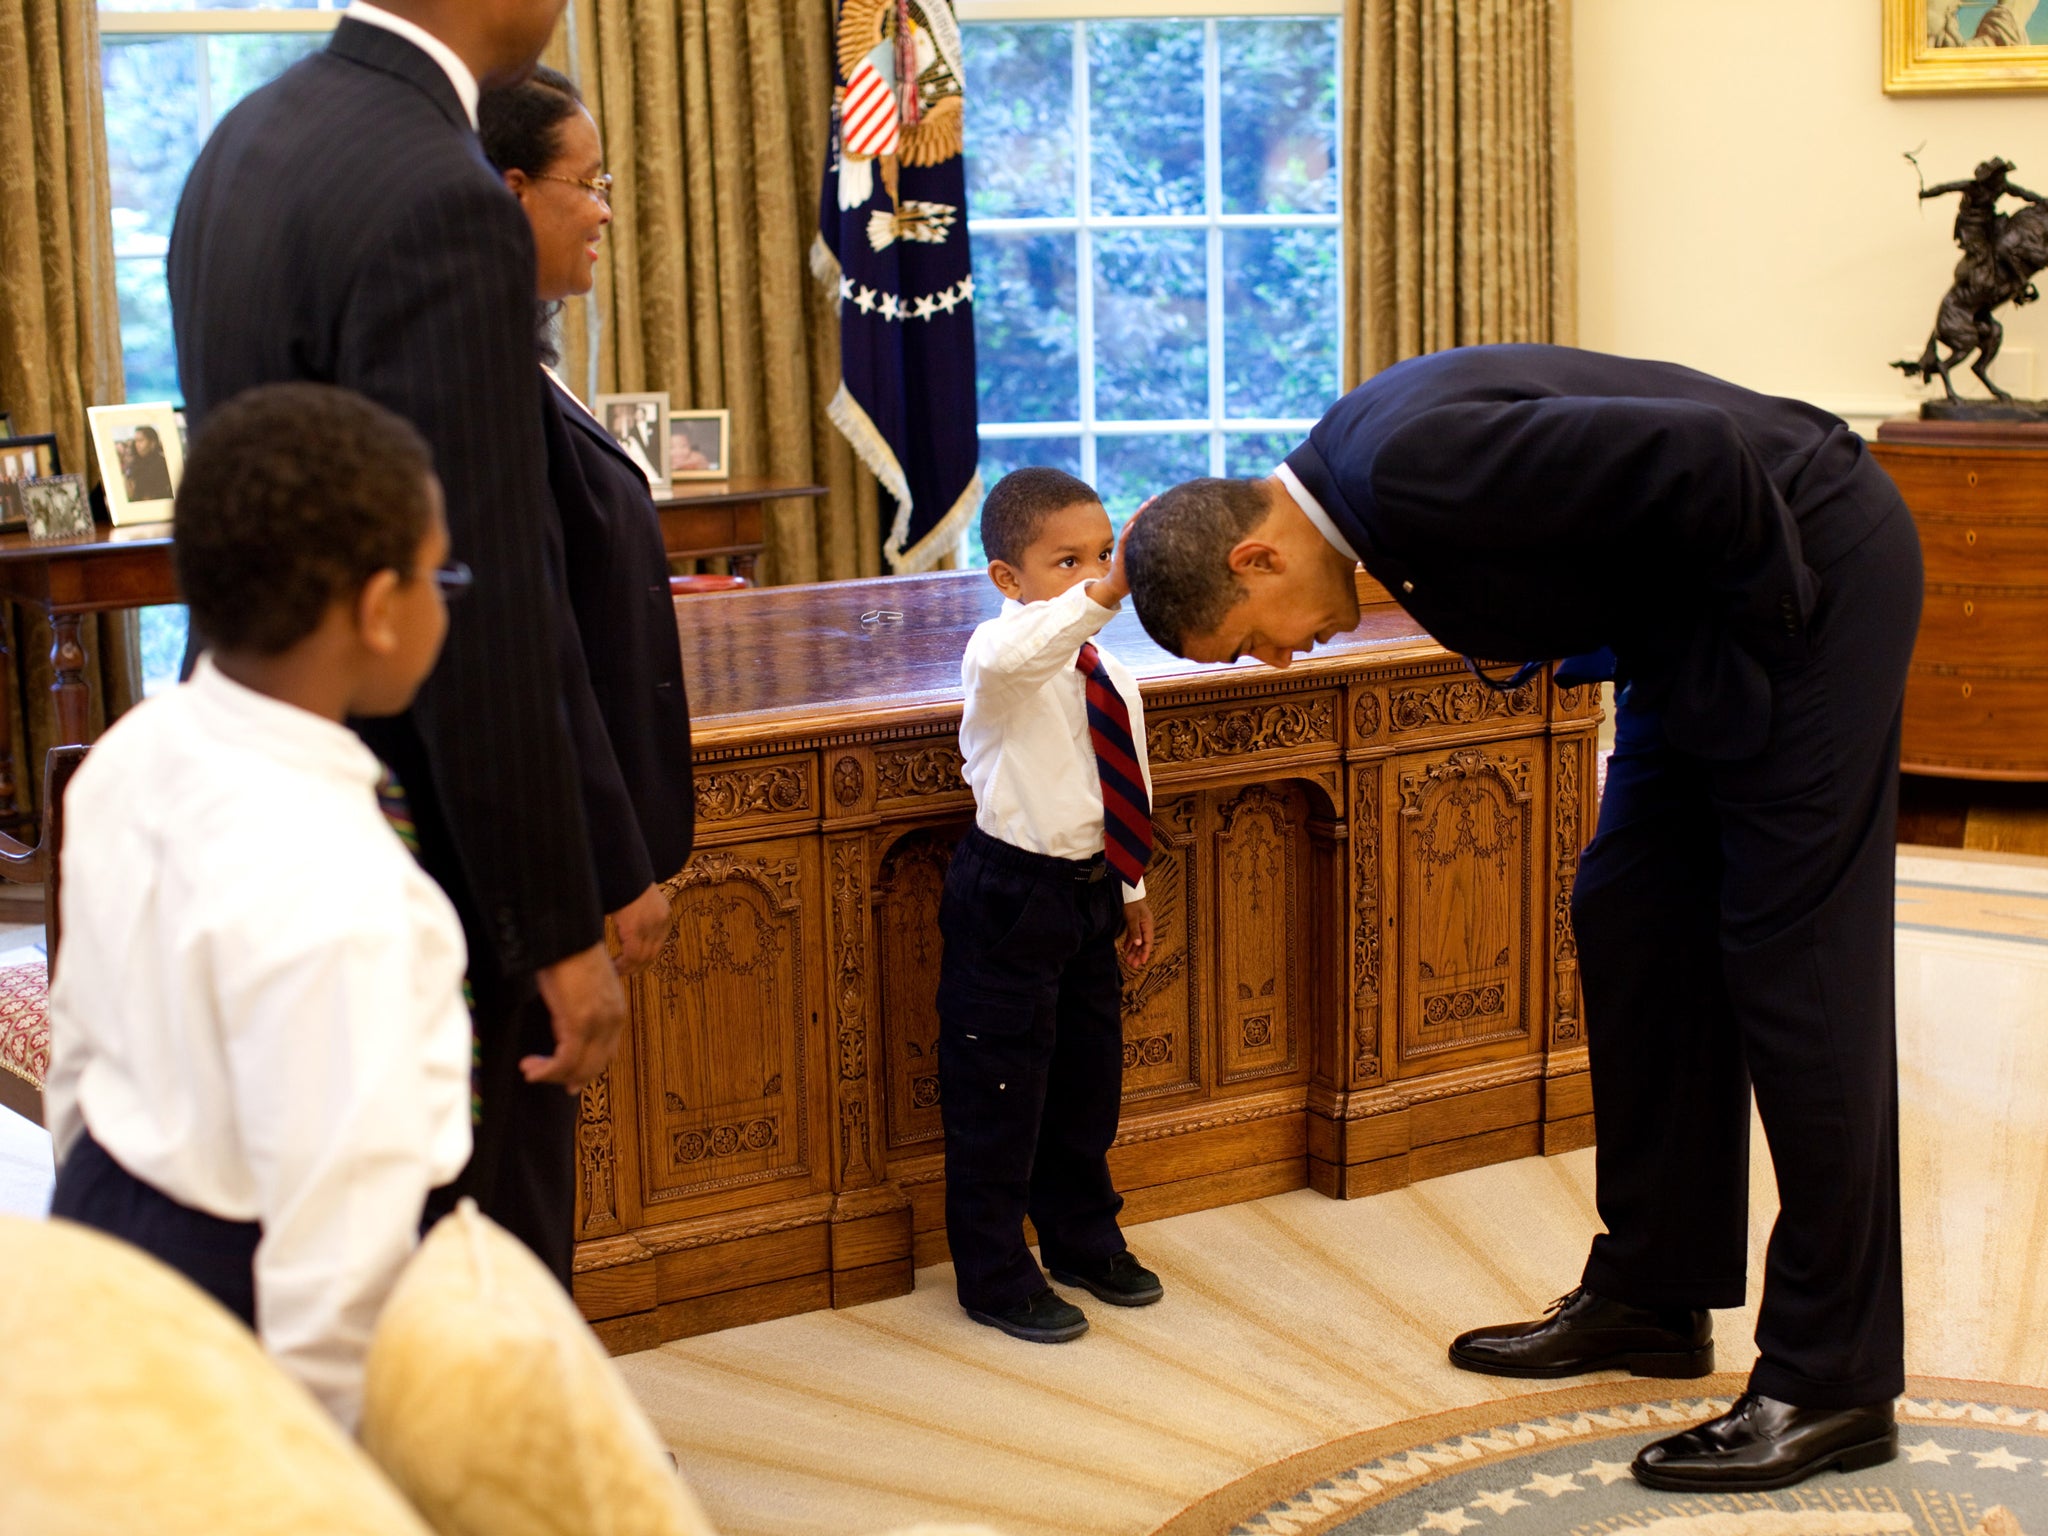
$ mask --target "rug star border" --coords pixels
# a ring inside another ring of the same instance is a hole
[[[1344,1437],[1260,1469],[1204,1497],[1158,1529],[1156,1536],[1322,1536],[1342,1528],[1386,1536],[1482,1536],[1513,1509],[1530,1506],[1510,1494],[1531,1492],[1556,1515],[1539,1528],[1543,1536],[1570,1531],[1576,1536],[1661,1526],[1658,1536],[1814,1536],[1824,1524],[1835,1536],[2020,1536],[2022,1525],[1999,1507],[1993,1529],[1930,1518],[1928,1531],[1906,1517],[1850,1513],[1833,1520],[1790,1519],[1769,1494],[1701,1498],[1640,1492],[1640,1499],[1671,1505],[1616,1517],[1611,1510],[1574,1515],[1569,1496],[1631,1482],[1627,1467],[1637,1445],[1720,1414],[1746,1386],[1746,1374],[1724,1373],[1692,1384],[1620,1379],[1495,1400]],[[1960,1458],[1986,1474],[2034,1472],[2025,1491],[2030,1506],[2048,1501],[2048,1392],[2025,1386],[1914,1377],[1898,1405],[1899,1461],[1858,1476],[1879,1478],[1926,1462],[1948,1468]],[[1424,1519],[1374,1522],[1360,1517],[1471,1471],[1569,1448],[1583,1442],[1589,1463],[1427,1513]],[[2032,1456],[2017,1456],[2004,1444],[1980,1450],[1941,1441],[1943,1426],[2026,1438]],[[1827,1474],[1802,1486],[1808,1489],[1849,1488],[1854,1481]],[[2048,1536],[2048,1522],[2036,1517],[2025,1536]],[[1609,1452],[1600,1442],[1617,1439],[1628,1443]],[[1659,1395],[1659,1386],[1694,1389]],[[1526,1524],[1512,1536],[1536,1536]]]

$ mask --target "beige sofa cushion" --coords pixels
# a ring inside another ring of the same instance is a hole
[[[443,1536],[712,1536],[712,1528],[672,1465],[653,1428],[568,1296],[526,1248],[467,1202],[435,1227],[403,1272],[372,1337],[360,1434],[368,1451]]]
[[[0,1217],[0,1442],[8,1457],[0,1472],[0,1531],[28,1536],[97,1536],[147,1532],[154,1536],[237,1536],[290,1532],[298,1536],[429,1536],[426,1527],[314,1399],[272,1363],[245,1326],[182,1276],[133,1247],[72,1223]]]

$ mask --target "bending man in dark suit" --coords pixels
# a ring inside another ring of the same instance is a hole
[[[1903,688],[1922,595],[1918,535],[1896,491],[1840,420],[1797,402],[1766,398],[1685,369],[1551,347],[1506,346],[1447,351],[1390,368],[1337,403],[1269,480],[1197,480],[1166,491],[1130,528],[1126,556],[1138,614],[1160,644],[1199,661],[1254,657],[1276,666],[1357,623],[1354,563],[1362,563],[1434,637],[1465,656],[1530,663],[1610,649],[1619,661],[1617,731],[1596,837],[1583,854],[1573,901],[1597,1118],[1598,1235],[1579,1286],[1544,1319],[1464,1334],[1450,1353],[1461,1368],[1509,1376],[1560,1376],[1616,1367],[1654,1375],[1704,1376],[1714,1365],[1708,1308],[1740,1306],[1745,1294],[1749,1102],[1752,1086],[1777,1169],[1782,1209],[1770,1243],[1750,1389],[1723,1418],[1644,1448],[1633,1469],[1650,1486],[1725,1490],[1781,1487],[1823,1468],[1871,1465],[1896,1453],[1892,1399],[1903,1387],[1892,954],[1896,769]]]
[[[409,419],[434,449],[455,556],[474,569],[474,592],[455,612],[441,662],[407,715],[358,727],[406,789],[425,864],[454,900],[467,934],[480,1051],[477,1150],[461,1181],[430,1204],[430,1216],[465,1192],[531,1245],[567,1284],[572,1250],[575,1091],[608,1066],[624,1016],[624,995],[608,955],[570,723],[597,716],[587,678],[566,665],[566,608],[542,436],[542,379],[533,357],[534,248],[526,219],[480,151],[473,122],[478,90],[528,73],[560,16],[565,0],[389,0],[352,6],[329,47],[250,96],[225,117],[201,153],[181,199],[167,263],[182,384],[195,436],[211,408],[255,384],[301,378],[351,387]],[[659,939],[624,924],[625,961],[645,961]]]

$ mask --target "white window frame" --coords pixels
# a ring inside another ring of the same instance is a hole
[[[1081,478],[1092,484],[1098,481],[1098,444],[1102,437],[1206,434],[1209,475],[1226,474],[1227,437],[1257,432],[1306,433],[1316,417],[1230,417],[1225,414],[1224,306],[1225,302],[1224,237],[1227,230],[1317,227],[1338,229],[1340,272],[1342,214],[1224,214],[1221,182],[1219,20],[1252,17],[1304,17],[1339,14],[1339,0],[957,0],[961,22],[1072,21],[1075,216],[969,218],[970,234],[1070,234],[1075,236],[1076,315],[1079,418],[1069,420],[981,423],[978,434],[984,442],[1047,437],[1078,437]],[[1155,18],[1202,19],[1204,28],[1204,213],[1185,215],[1104,215],[1092,208],[1088,22]],[[1208,415],[1192,418],[1139,420],[1099,418],[1095,412],[1094,243],[1095,233],[1129,229],[1199,229],[1206,234],[1205,299]],[[1342,318],[1340,301],[1338,355],[1342,357]]]

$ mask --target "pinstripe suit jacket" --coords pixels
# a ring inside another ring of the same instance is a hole
[[[559,539],[549,493],[533,323],[535,258],[528,221],[485,160],[452,85],[430,57],[395,34],[344,18],[330,46],[248,97],[224,118],[199,156],[181,200],[167,259],[182,388],[195,435],[212,407],[257,384],[302,379],[353,388],[412,421],[434,450],[455,554],[475,570],[474,590],[455,609],[440,664],[407,714],[357,728],[408,787],[427,865],[463,914],[475,969],[493,957],[508,977],[531,971],[598,942],[603,926],[569,720],[596,707],[564,695],[588,680],[564,676],[560,638],[569,615],[549,541]]]

